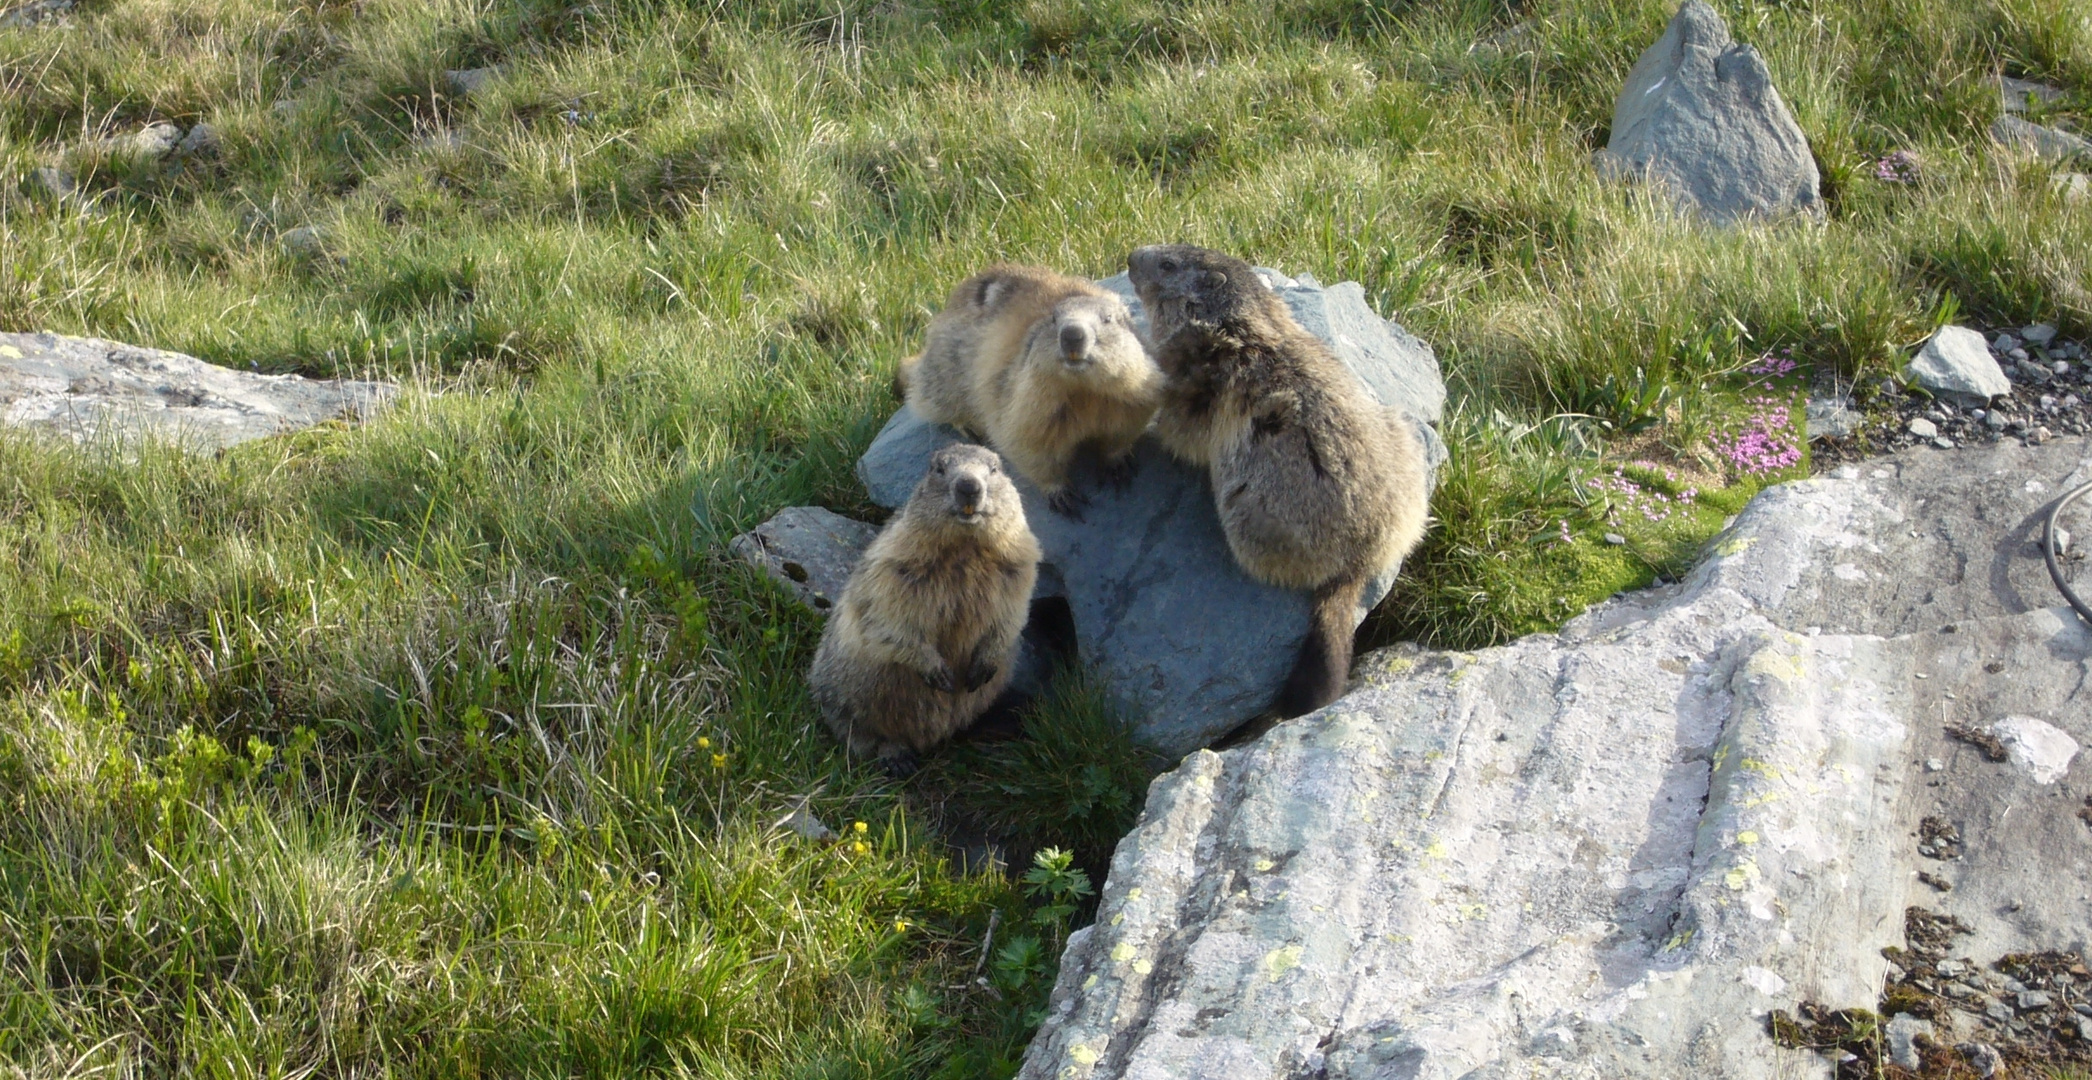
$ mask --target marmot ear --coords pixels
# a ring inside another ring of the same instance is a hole
[[[1209,270],[1202,275],[1201,284],[1206,289],[1216,289],[1228,283],[1228,277],[1223,271]]]
[[[981,307],[986,308],[993,307],[1006,291],[1006,283],[1002,278],[997,277],[988,279],[982,282],[977,299],[977,304]]]

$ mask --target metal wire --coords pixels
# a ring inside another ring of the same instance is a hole
[[[2088,623],[2092,625],[2092,609],[2065,581],[2058,564],[2059,553],[2056,542],[2058,517],[2069,504],[2092,489],[2092,482],[2088,482],[2073,489],[2064,495],[2052,506],[2045,523],[2043,550],[2048,570],[2055,584],[2078,615]]]

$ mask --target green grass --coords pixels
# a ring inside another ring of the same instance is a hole
[[[1984,82],[1996,70],[2066,87],[2060,123],[2092,116],[2092,28],[2076,0],[1848,0],[1720,6],[1766,57],[1825,169],[1831,214],[1824,224],[1707,233],[1590,174],[1620,78],[1669,13],[1645,0],[1413,0],[961,0],[831,4],[86,0],[69,25],[0,32],[0,328],[98,334],[266,371],[396,378],[409,392],[386,417],[192,458],[160,448],[67,450],[0,433],[0,1072],[19,1074],[846,1077],[1007,1075],[1042,999],[1062,921],[1006,875],[959,869],[932,826],[955,820],[1003,832],[1013,855],[1060,845],[1095,875],[1154,767],[1091,692],[1070,686],[1038,716],[1032,741],[955,747],[907,786],[843,758],[812,714],[801,678],[819,625],[724,553],[724,539],[791,503],[871,516],[849,467],[891,407],[886,383],[952,281],[997,258],[1104,276],[1141,242],[1198,241],[1327,281],[1350,279],[1438,347],[1454,393],[1437,527],[1369,636],[1471,648],[1551,626],[1613,590],[1676,571],[1756,486],[1707,450],[1743,421],[1746,360],[1790,348],[1808,377],[1872,384],[1952,305],[1980,324],[2050,319],[2092,332],[2092,216],[2055,198],[2047,169],[1995,158],[1981,134],[1998,108]],[[82,146],[158,118],[217,127],[221,154],[155,166]],[[865,852],[772,827],[802,798],[830,825],[866,822]],[[17,182],[52,162],[78,173],[93,213]],[[1614,472],[1675,496],[1701,476],[1693,504],[1657,521],[1646,498],[1603,486]],[[1920,184],[1878,183],[1870,162],[1898,148],[1920,156]],[[470,101],[449,96],[444,69],[489,65],[502,74]],[[995,913],[1034,944],[1026,955],[980,956]]]

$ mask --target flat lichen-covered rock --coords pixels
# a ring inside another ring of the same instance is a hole
[[[371,415],[391,402],[398,389],[391,384],[255,374],[222,368],[182,354],[95,339],[43,334],[0,334],[0,425],[44,430],[80,442],[156,437],[198,449],[220,448],[337,419]]]
[[[1094,925],[1071,936],[1046,1018],[1019,1073],[1022,1078],[1623,1078],[1831,1076],[1830,1059],[1774,1043],[1768,1017],[1804,1004],[1878,1009],[1891,947],[1904,946],[1908,907],[1967,925],[1950,950],[1986,974],[2005,955],[2084,949],[2092,939],[2092,828],[2082,818],[2092,770],[2077,748],[2092,737],[2092,633],[2061,603],[2032,544],[2049,500],[2092,475],[2092,445],[2075,439],[1944,453],[1924,448],[1761,493],[1681,584],[1616,598],[1551,634],[1471,653],[1386,650],[1362,660],[1363,686],[1335,704],[1224,753],[1197,752],[1153,784],[1142,819],[1118,847]],[[1965,1041],[2010,1047],[2013,1024],[2041,1014],[1975,992],[1938,998],[1932,1053]]]
[[[1138,735],[1167,754],[1180,755],[1208,744],[1267,709],[1290,669],[1308,628],[1308,595],[1259,583],[1240,571],[1227,547],[1204,472],[1172,459],[1149,438],[1133,451],[1138,473],[1123,492],[1077,476],[1090,500],[1080,521],[1051,512],[1040,492],[1021,476],[1013,476],[1044,554],[1037,597],[1067,600],[1080,661],[1134,708]],[[1409,416],[1434,468],[1447,457],[1435,429],[1446,394],[1436,359],[1429,345],[1374,312],[1355,282],[1329,287],[1260,269],[1306,329],[1321,336],[1382,401]],[[892,508],[904,502],[935,451],[960,438],[953,429],[927,423],[904,407],[886,425],[857,466],[873,501]],[[1364,593],[1360,618],[1390,590],[1399,567],[1391,567]],[[1144,333],[1145,314],[1123,274],[1099,283],[1123,295]]]

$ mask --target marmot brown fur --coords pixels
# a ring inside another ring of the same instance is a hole
[[[1017,641],[1027,619],[1041,551],[1026,521],[1018,493],[992,450],[962,443],[939,450],[904,508],[878,535],[857,563],[823,634],[810,672],[811,692],[829,727],[852,753],[880,758],[895,773],[912,769],[914,755],[941,742],[985,713],[1009,680]]]
[[[1186,245],[1141,247],[1129,257],[1130,276],[1148,312],[1153,353],[1166,378],[1155,431],[1167,449],[1188,462],[1208,467],[1219,516],[1233,555],[1248,574],[1269,584],[1311,591],[1314,603],[1310,634],[1274,707],[1288,718],[1318,708],[1341,695],[1348,675],[1358,599],[1367,581],[1408,554],[1422,538],[1427,518],[1426,462],[1414,432],[1399,412],[1381,406],[1352,372],[1294,320],[1285,304],[1240,258]]]
[[[997,265],[961,282],[929,327],[922,353],[904,362],[896,380],[910,406],[924,419],[961,428],[985,439],[1048,496],[1049,506],[1060,514],[1078,516],[1085,499],[1068,485],[1071,466],[1083,452],[1095,453],[1107,476],[1124,478],[1132,448],[1155,412],[1162,376],[1132,328],[1130,313],[1118,296],[1087,281],[1035,267]]]

